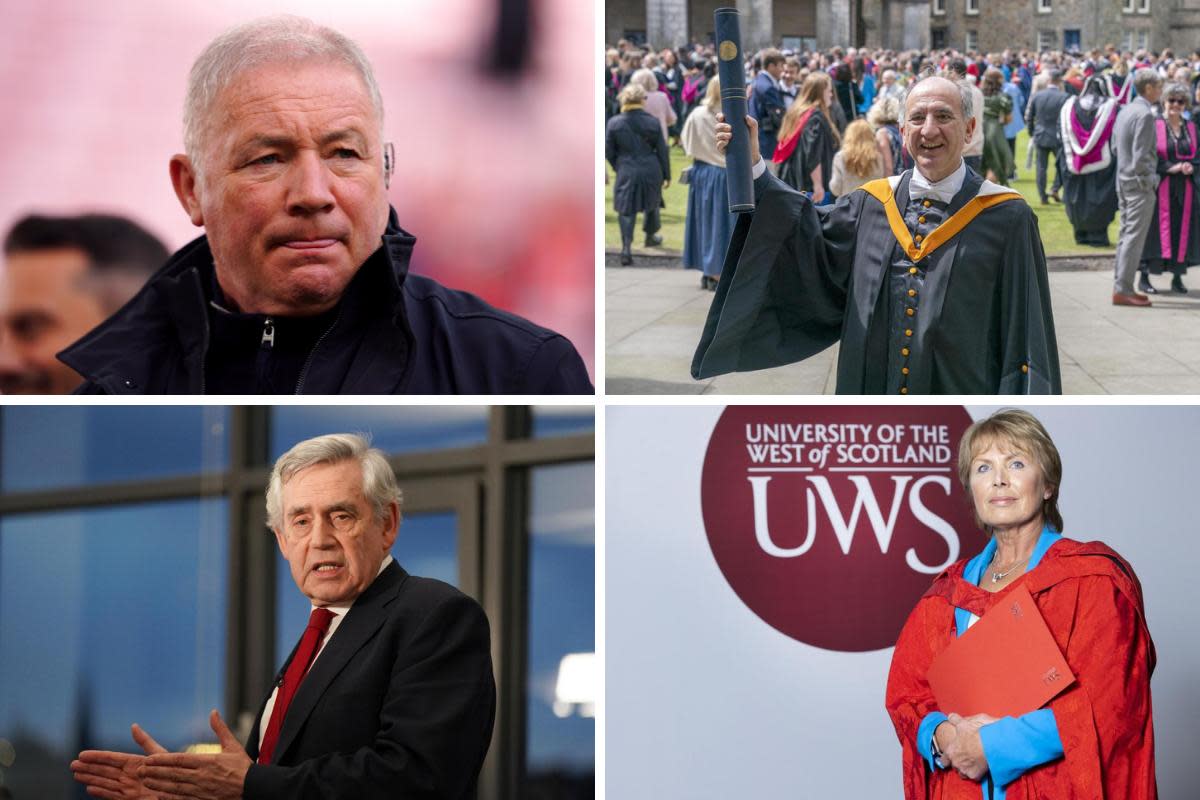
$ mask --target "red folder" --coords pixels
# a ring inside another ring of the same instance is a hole
[[[1019,585],[988,611],[969,629],[933,660],[927,678],[942,713],[955,712],[963,716],[985,713],[995,717],[1017,716],[1040,708],[1072,684],[1076,680],[1025,585]]]

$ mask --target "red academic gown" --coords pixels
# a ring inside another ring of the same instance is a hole
[[[1050,547],[1035,569],[998,593],[990,593],[961,579],[967,561],[960,561],[941,573],[913,610],[896,644],[887,687],[886,704],[903,750],[903,785],[906,800],[981,800],[980,784],[960,777],[954,769],[931,771],[915,745],[918,725],[934,709],[948,714],[955,709],[938,709],[926,678],[931,661],[955,639],[954,607],[962,607],[980,616],[1018,584],[1026,584],[1078,681],[1051,701],[1065,757],[1028,771],[1006,787],[1007,800],[1102,798],[1106,800],[1154,800],[1157,796],[1154,755],[1150,681],[1156,656],[1146,623],[1140,584],[1128,563],[1106,545],[1061,539]]]

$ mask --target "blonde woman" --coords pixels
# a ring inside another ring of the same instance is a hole
[[[676,122],[677,116],[671,103],[670,97],[659,89],[658,79],[652,70],[647,68],[643,68],[636,71],[630,78],[630,83],[641,87],[645,91],[644,110],[659,121],[665,141],[668,139],[670,129]]]
[[[780,166],[779,178],[799,191],[810,193],[815,204],[824,205],[833,200],[826,187],[831,176],[833,158],[840,141],[830,110],[833,102],[833,86],[829,75],[823,72],[816,72],[809,75],[801,87],[798,97],[783,117],[773,161]]]
[[[902,101],[893,96],[884,95],[879,98],[868,113],[867,120],[875,129],[875,138],[882,160],[885,175],[899,175],[913,165],[912,159],[904,147],[899,125],[903,112]]]
[[[714,76],[708,83],[704,99],[687,117],[680,136],[683,149],[693,160],[689,173],[683,256],[683,267],[690,269],[698,269],[703,272],[700,284],[702,289],[715,290],[735,221],[734,215],[730,213],[724,156],[716,149],[716,115],[721,111],[720,80]]]
[[[850,122],[845,131],[841,149],[835,155],[832,164],[832,176],[830,182],[830,188],[835,197],[850,193],[869,181],[883,177],[885,173],[883,161],[870,125],[866,120],[860,119]]]

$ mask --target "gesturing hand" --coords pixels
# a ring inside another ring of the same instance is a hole
[[[70,766],[75,779],[86,787],[88,794],[106,800],[158,800],[158,796],[145,788],[138,776],[138,771],[145,760],[144,756],[120,752],[87,750],[80,753]],[[147,755],[167,752],[151,736],[134,723],[131,728],[133,739]]]
[[[245,776],[252,762],[239,741],[224,723],[215,708],[210,714],[210,724],[222,748],[221,754],[207,755],[164,752],[146,757],[137,772],[144,786],[162,800],[237,800],[241,799]]]
[[[939,744],[945,757],[950,761],[950,765],[964,777],[977,782],[989,771],[979,732],[981,727],[997,720],[987,714],[980,714],[965,718],[953,713],[948,716],[948,722],[953,726],[954,736],[946,736],[947,742],[943,747],[939,738]]]

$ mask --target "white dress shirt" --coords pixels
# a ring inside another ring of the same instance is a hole
[[[958,168],[945,178],[932,184],[917,168],[913,169],[908,188],[910,201],[927,198],[948,204],[961,189],[965,180],[966,170],[965,162],[960,160]]]

